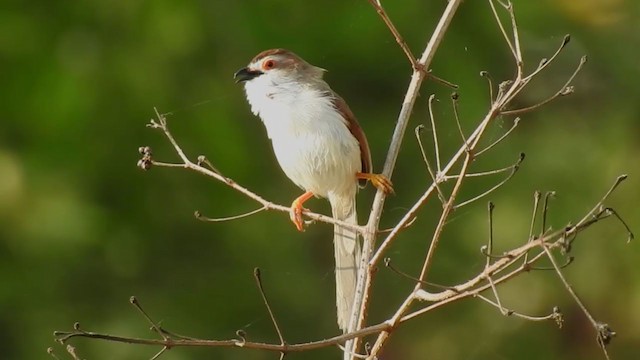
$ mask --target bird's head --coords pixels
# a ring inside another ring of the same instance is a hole
[[[236,82],[254,83],[259,82],[265,85],[277,85],[294,82],[303,83],[310,83],[321,80],[324,72],[324,69],[311,65],[292,52],[284,49],[271,49],[262,52],[255,56],[251,61],[248,66],[237,71],[234,75]]]

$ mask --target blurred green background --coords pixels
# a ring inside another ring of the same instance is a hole
[[[128,304],[129,295],[136,295],[149,313],[171,331],[199,337],[226,339],[242,328],[251,340],[278,342],[253,281],[252,270],[258,266],[288,343],[297,343],[336,335],[331,228],[319,223],[298,234],[285,214],[270,212],[227,223],[202,223],[192,217],[195,209],[212,218],[233,215],[257,208],[256,204],[219,183],[180,169],[155,168],[146,173],[136,168],[139,145],[152,146],[156,160],[177,161],[176,155],[160,132],[145,127],[155,108],[171,114],[168,124],[190,158],[204,153],[223,173],[270,200],[286,205],[301,192],[279,170],[261,122],[250,113],[241,87],[233,82],[232,74],[262,49],[285,46],[328,72],[326,79],[349,103],[369,137],[376,169],[381,168],[411,71],[406,59],[373,8],[364,0],[334,1],[6,1],[0,7],[0,284],[0,345],[3,359],[46,359],[49,345],[64,359],[64,349],[53,341],[52,331],[69,329],[78,320],[84,329],[133,336],[152,336],[144,319]],[[530,105],[556,92],[585,53],[590,61],[575,82],[576,93],[527,115],[510,138],[474,164],[473,171],[494,169],[516,161],[519,151],[528,155],[519,174],[496,193],[453,214],[436,258],[431,280],[443,284],[458,284],[481,270],[485,260],[478,250],[487,239],[486,200],[495,201],[495,246],[499,252],[526,241],[534,190],[556,190],[557,196],[550,206],[549,224],[557,228],[578,219],[596,202],[619,174],[628,173],[631,177],[608,201],[639,232],[639,77],[640,3],[632,0],[550,1],[515,1],[527,70],[554,51],[566,32],[573,40],[560,57],[518,100],[517,106]],[[504,306],[533,315],[544,315],[558,304],[567,318],[562,330],[550,322],[533,323],[505,316],[479,299],[459,302],[407,323],[392,337],[384,359],[602,359],[592,328],[551,271],[526,274],[500,288]],[[618,334],[609,349],[613,359],[636,359],[640,353],[640,252],[636,243],[626,244],[624,227],[609,219],[579,236],[573,251],[576,260],[565,273],[598,320],[609,324]],[[510,79],[515,68],[486,1],[465,1],[461,7],[432,66],[436,74],[460,85],[462,127],[470,132],[488,107],[487,83],[477,73],[487,69],[496,80]],[[397,194],[387,201],[382,226],[394,225],[429,184],[412,131],[416,125],[428,122],[426,100],[434,92],[440,100],[435,109],[444,157],[461,145],[448,100],[451,90],[427,81],[418,100],[393,179]],[[415,53],[420,54],[447,1],[385,1],[389,14]],[[440,207],[432,201],[388,253],[397,267],[417,275]],[[386,320],[413,286],[411,282],[381,268],[374,290],[371,322]],[[148,359],[158,349],[88,340],[72,341],[83,359]],[[165,354],[162,359],[276,359],[278,354],[247,350],[177,348]],[[476,195],[499,180],[500,176],[467,182],[460,199]],[[339,358],[336,348],[287,356],[294,360]],[[512,123],[506,117],[492,124],[487,141],[498,138]],[[373,195],[370,187],[358,195],[362,222]],[[328,213],[326,200],[309,201],[310,209]]]

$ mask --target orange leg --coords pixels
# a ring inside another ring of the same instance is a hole
[[[358,172],[355,177],[358,179],[362,179],[370,181],[377,189],[381,190],[386,194],[394,193],[393,186],[392,182],[385,176],[381,174],[366,173],[362,173]]]
[[[303,211],[307,209],[303,209],[303,203],[313,197],[313,193],[308,191],[307,191],[293,201],[290,210],[290,216],[291,220],[295,225],[298,231],[303,231],[303,227],[304,223],[302,216]]]

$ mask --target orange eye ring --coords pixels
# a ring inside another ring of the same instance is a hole
[[[269,70],[275,67],[275,61],[270,59],[263,62],[262,67],[265,70]]]

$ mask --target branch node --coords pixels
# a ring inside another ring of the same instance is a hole
[[[559,307],[558,306],[554,306],[552,312],[552,317],[555,321],[558,328],[562,328],[563,324],[564,324],[564,318],[562,313]]]
[[[604,209],[607,213],[616,217],[619,221],[625,228],[627,232],[627,243],[630,243],[635,237],[634,233],[633,233],[628,225],[617,212],[615,209],[608,207]]]
[[[152,155],[152,151],[150,147],[148,146],[143,146],[138,148],[138,152],[142,155],[142,157],[137,163],[137,167],[138,167],[145,171],[150,169],[153,163]]]
[[[365,342],[364,347],[365,354],[368,356],[371,355],[371,344],[369,342]]]
[[[480,252],[487,257],[489,257],[495,259],[500,259],[507,258],[512,259],[513,257],[513,255],[506,253],[502,255],[495,255],[488,252],[488,247],[487,245],[483,245],[480,249]]]
[[[241,329],[240,329],[235,332],[236,336],[240,339],[236,339],[240,342],[235,343],[238,345],[236,346],[242,347],[246,344],[247,340],[247,338],[246,340],[247,335],[245,331]]]
[[[200,166],[206,165],[210,170],[218,174],[218,175],[222,175],[220,171],[212,165],[212,163],[203,155],[199,155],[197,158],[197,165]]]
[[[571,256],[569,256],[564,264],[558,266],[559,269],[563,269],[567,267],[571,264],[572,264],[575,259],[575,257]],[[528,268],[528,270],[537,270],[535,271],[542,270],[557,270],[553,267],[536,267],[529,265]]]
[[[598,322],[597,325],[597,340],[599,344],[604,347],[605,346],[609,344],[613,337],[617,335],[615,331],[613,331],[609,325],[605,323],[602,323]]]
[[[48,347],[47,349],[47,353],[52,357],[57,360],[61,360],[55,355],[54,350],[52,347]]]

